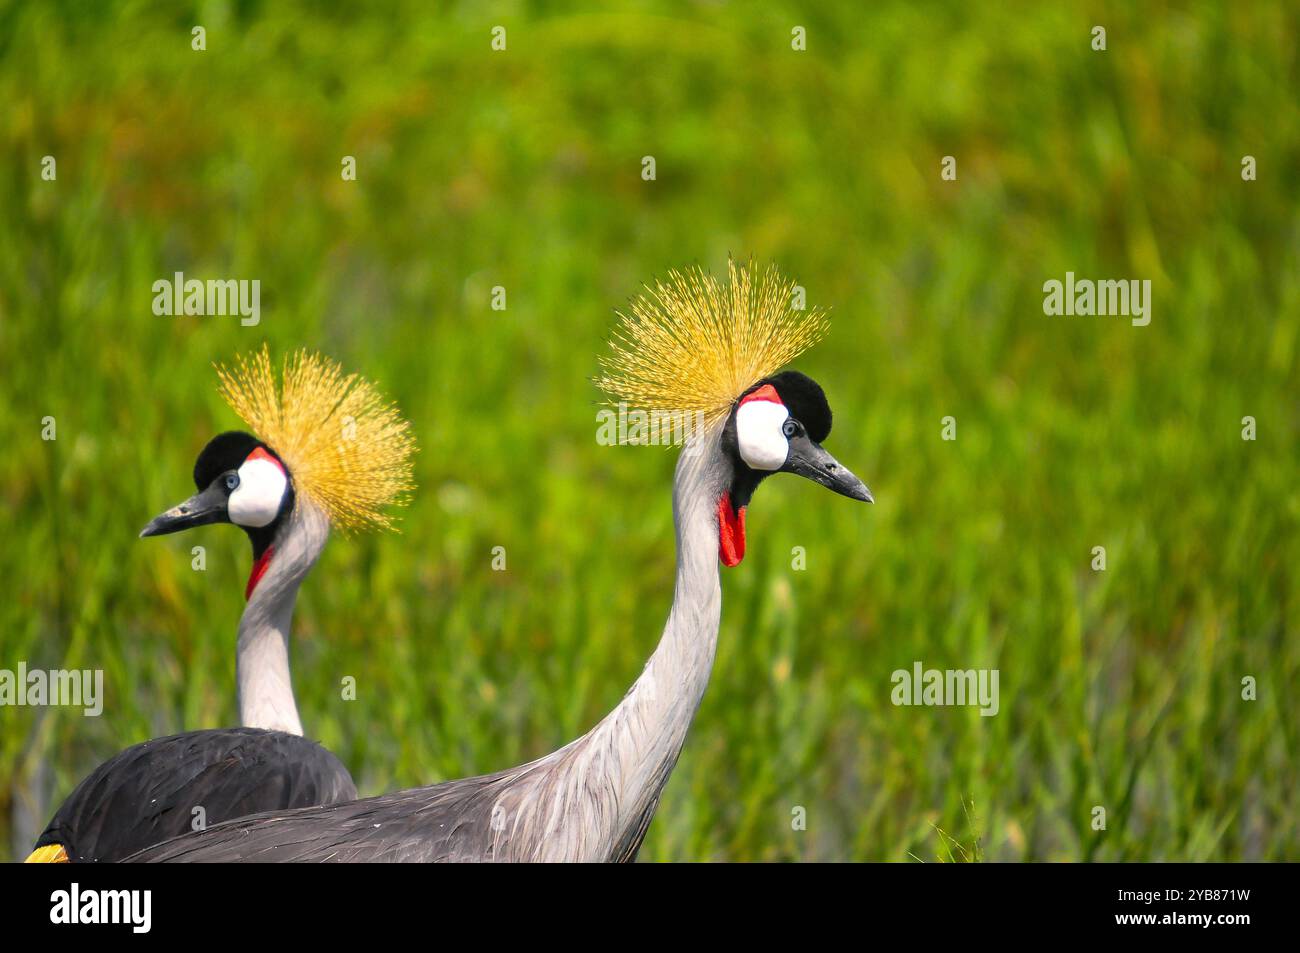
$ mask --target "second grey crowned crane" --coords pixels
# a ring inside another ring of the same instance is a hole
[[[343,375],[334,362],[302,351],[284,365],[282,388],[277,389],[265,347],[251,362],[241,360],[236,370],[219,369],[224,397],[261,439],[245,432],[226,432],[209,441],[193,468],[197,494],[151,521],[140,536],[155,536],[225,521],[244,528],[252,543],[254,563],[245,592],[247,603],[239,624],[236,663],[241,728],[190,731],[133,745],[92,771],[63,803],[39,839],[28,862],[88,862],[120,860],[136,850],[194,829],[197,818],[209,825],[257,812],[347,801],[358,796],[349,772],[333,754],[304,737],[291,683],[288,640],[298,588],[322,552],[332,524],[345,528],[390,525],[382,509],[410,490],[410,457],[413,447],[408,425],[361,377]]]
[[[675,471],[673,500],[678,550],[675,596],[661,640],[641,674],[615,709],[583,737],[536,761],[497,773],[340,804],[251,816],[152,847],[129,859],[139,861],[627,861],[635,858],[709,680],[720,625],[721,591],[717,562],[735,567],[745,556],[745,513],[758,484],[773,472],[792,472],[858,501],[873,501],[865,485],[820,446],[831,428],[831,412],[820,385],[796,371],[775,372],[822,336],[824,316],[790,308],[792,286],[770,270],[760,275],[731,263],[727,285],[699,272],[677,274],[632,304],[599,384],[615,396],[642,407],[698,414],[704,425],[683,450]]]

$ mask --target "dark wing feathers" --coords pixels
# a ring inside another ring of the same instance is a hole
[[[65,801],[35,845],[62,844],[73,862],[115,861],[151,845],[193,831],[194,807],[203,807],[207,827],[250,814],[350,801],[358,796],[351,777],[338,759],[318,744],[293,734],[250,728],[195,731],[149,741],[130,747],[94,770]]]

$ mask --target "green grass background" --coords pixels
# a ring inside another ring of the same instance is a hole
[[[621,698],[656,642],[672,596],[671,451],[597,446],[593,375],[617,306],[670,266],[725,268],[728,253],[775,262],[832,314],[831,337],[796,364],[825,385],[836,416],[828,448],[869,483],[879,503],[862,507],[789,477],[767,482],[749,512],[750,554],[724,577],[724,619],[713,681],[641,853],[645,859],[1300,860],[1297,417],[1300,255],[1297,9],[1283,4],[1003,5],[633,3],[614,13],[558,3],[409,3],[379,12],[315,3],[0,3],[0,667],[103,668],[106,711],[0,709],[0,856],[19,857],[78,778],[122,747],[164,732],[234,723],[233,642],[249,560],[244,534],[228,526],[138,541],[144,522],[189,493],[192,460],[210,435],[238,424],[215,393],[211,363],[260,346],[317,348],[375,379],[414,422],[419,489],[397,535],[334,539],[300,597],[292,656],[303,723],[351,767],[364,794],[496,770],[549,751],[586,730]],[[892,706],[890,672],[919,660],[929,667],[1000,669],[1001,712]],[[1070,270],[1081,277],[1151,279],[1153,321],[1044,316],[1041,284]],[[263,319],[153,316],[151,283],[180,269],[189,277],[261,279]],[[190,570],[191,546],[208,547],[208,571]],[[358,181],[340,180],[342,156],[357,157]],[[957,157],[958,181],[940,180],[942,156]],[[1241,180],[1241,156],[1257,157],[1258,181]],[[206,26],[207,52],[190,50],[193,24]],[[1108,50],[1090,49],[1093,24],[1108,28]],[[507,52],[489,50],[495,24],[507,27]],[[791,51],[792,26],[806,26],[808,51]],[[507,288],[507,311],[489,309],[492,286]],[[492,547],[506,547],[508,572],[491,571]],[[958,440],[939,439],[944,415],[957,418]],[[1242,677],[1258,679],[1258,701],[1241,700]],[[657,181],[640,179],[642,156],[657,158]],[[343,676],[357,678],[358,700],[340,700]],[[1258,440],[1241,440],[1242,416],[1257,418]],[[58,159],[56,182],[39,177],[45,154]],[[57,441],[41,441],[44,416],[57,418]],[[791,570],[793,546],[806,547],[807,571]],[[1109,569],[1089,568],[1100,544]]]

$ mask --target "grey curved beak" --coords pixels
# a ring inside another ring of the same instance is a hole
[[[191,497],[184,502],[155,517],[140,533],[141,538],[170,534],[193,527],[227,521],[227,497],[221,490],[214,486]]]
[[[782,469],[809,479],[837,493],[859,501],[874,503],[874,498],[863,481],[841,464],[820,445],[805,437],[790,444],[787,460]]]

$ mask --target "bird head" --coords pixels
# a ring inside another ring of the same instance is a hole
[[[197,493],[153,519],[141,533],[142,537],[162,535],[213,523],[229,522],[244,528],[252,541],[255,564],[245,596],[250,596],[273,556],[275,542],[296,506],[307,500],[335,527],[345,531],[367,528],[394,528],[385,507],[404,503],[413,487],[411,457],[415,449],[408,422],[362,377],[344,374],[338,364],[320,355],[301,351],[285,360],[278,383],[265,346],[250,358],[239,357],[233,367],[217,366],[221,394],[254,433],[230,430],[212,439],[200,453],[193,469]]]
[[[778,471],[802,476],[844,496],[864,502],[875,502],[866,485],[821,446],[831,430],[831,411],[822,387],[799,371],[787,370],[764,379],[749,388],[736,402],[729,415],[720,440],[723,452],[731,459],[734,477],[718,503],[720,560],[730,568],[742,561],[745,547],[745,512],[760,482]]]
[[[140,532],[142,537],[158,536],[213,523],[232,523],[246,529],[256,550],[265,549],[281,521],[294,505],[294,490],[288,467],[269,446],[247,432],[230,431],[216,436],[201,450],[194,467],[194,480],[197,491],[193,496],[156,517]]]
[[[827,329],[824,312],[794,307],[794,284],[770,268],[763,270],[729,261],[726,282],[700,270],[675,271],[633,300],[616,331],[596,385],[628,406],[697,416],[704,423],[696,437],[719,440],[715,449],[730,463],[731,478],[722,486],[717,505],[720,561],[730,567],[742,561],[745,549],[745,511],[759,483],[774,472],[798,474],[852,499],[875,502],[865,485],[821,446],[831,428],[831,412],[822,388],[804,373],[780,369],[820,339]]]

